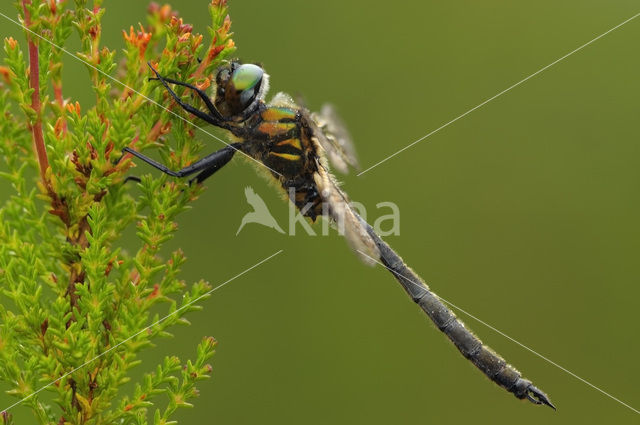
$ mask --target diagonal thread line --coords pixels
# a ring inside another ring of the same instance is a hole
[[[216,136],[210,132],[190,121],[173,111],[169,109],[152,99],[103,71],[76,55],[62,47],[57,45],[48,39],[30,29],[1,12],[0,15],[15,24],[54,47],[83,63],[118,84],[137,94],[149,102],[163,109],[176,117],[189,124],[213,138],[219,141],[227,146],[244,155],[248,158],[266,168],[277,175],[281,176],[281,173],[276,171]]]
[[[445,128],[497,98],[553,66],[563,60],[593,43],[603,37],[621,27],[634,19],[640,15],[639,13],[603,33],[544,67],[486,100],[436,129],[425,135],[361,172],[357,174],[358,177],[415,145],[425,139]]]
[[[640,414],[640,411],[593,384],[560,365],[506,334],[493,326],[447,300],[437,295],[436,295],[440,300],[482,324],[487,327],[542,359],[577,379],[638,414]],[[391,269],[381,262],[374,258],[359,250],[358,251],[363,255],[369,258],[376,263],[384,267],[395,275],[416,286],[425,289],[425,286],[412,280],[401,274]],[[435,295],[432,291],[431,293]]]
[[[188,307],[203,298],[257,267],[283,252],[283,250],[280,250],[257,263],[212,289],[186,304],[182,306],[173,312],[160,319],[125,339],[89,360],[80,365],[51,382],[41,387],[29,395],[11,405],[2,411],[0,413],[3,413],[31,398],[47,388],[81,369],[101,357],[110,352],[139,335]]]

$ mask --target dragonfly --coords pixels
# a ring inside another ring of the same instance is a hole
[[[277,93],[270,101],[266,100],[269,84],[269,76],[261,66],[233,60],[216,70],[213,98],[197,86],[162,75],[149,63],[152,72],[173,100],[189,114],[230,133],[234,142],[179,170],[174,171],[144,154],[128,147],[123,148],[123,157],[128,153],[168,175],[181,178],[196,175],[188,182],[200,184],[224,167],[236,153],[244,154],[266,167],[301,213],[314,222],[320,217],[328,219],[339,229],[358,256],[367,264],[381,263],[401,285],[404,290],[465,357],[491,380],[518,398],[555,409],[548,396],[476,336],[463,323],[401,258],[352,208],[347,194],[341,189],[331,171],[331,166],[342,172],[347,172],[350,167],[357,167],[357,161],[351,138],[332,107],[324,106],[318,114],[298,105],[289,95]],[[186,102],[172,89],[172,85],[192,90],[202,103],[199,107]]]

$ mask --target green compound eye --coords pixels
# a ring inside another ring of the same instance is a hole
[[[252,64],[243,64],[236,68],[231,75],[225,91],[225,100],[231,114],[236,115],[241,113],[247,109],[254,101],[259,93],[264,76],[264,70],[259,66]]]
[[[243,64],[234,71],[230,81],[238,92],[250,91],[256,87],[262,80],[264,73],[263,69],[256,65],[252,64]]]

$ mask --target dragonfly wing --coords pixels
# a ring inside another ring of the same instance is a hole
[[[314,173],[314,179],[329,218],[334,221],[338,229],[339,233],[343,234],[351,247],[365,264],[374,265],[376,260],[380,259],[380,254],[376,244],[368,233],[366,228],[363,224],[359,217],[352,208],[346,195],[339,187],[335,179],[325,167],[320,163],[318,163],[318,172]]]
[[[294,109],[299,109],[298,105],[296,104],[291,96],[283,92],[278,92],[271,100],[269,103],[270,106],[283,107],[288,107]]]
[[[325,151],[332,165],[342,173],[348,173],[350,167],[358,169],[359,165],[357,158],[355,149],[350,135],[347,130],[345,125],[336,112],[333,106],[329,104],[324,104],[319,113],[312,113],[311,117],[314,123],[320,131],[315,132],[318,141]]]

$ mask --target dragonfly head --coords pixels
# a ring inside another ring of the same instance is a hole
[[[217,108],[223,115],[228,117],[245,116],[252,112],[263,99],[268,87],[268,76],[260,66],[253,64],[241,64],[238,62],[231,62],[229,65],[219,69],[216,78],[217,91],[216,93],[215,104]]]

